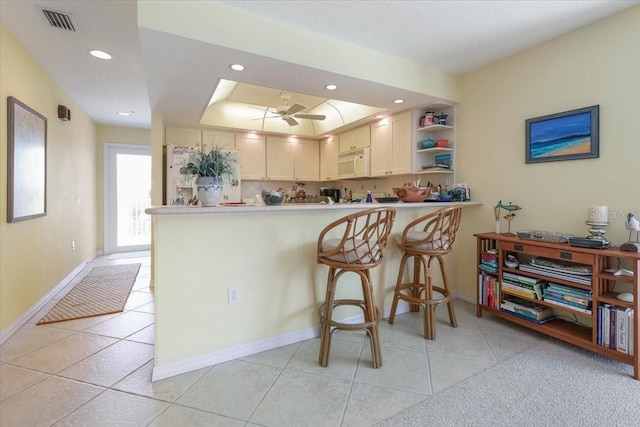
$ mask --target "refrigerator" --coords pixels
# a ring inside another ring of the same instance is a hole
[[[165,205],[186,205],[193,204],[197,197],[197,189],[195,183],[197,177],[185,173],[187,165],[191,159],[199,149],[198,147],[178,146],[167,144],[166,149],[165,186]],[[240,159],[240,152],[236,150],[224,150],[232,156],[235,166],[234,172],[224,177],[224,182],[222,196],[220,202],[241,202]]]

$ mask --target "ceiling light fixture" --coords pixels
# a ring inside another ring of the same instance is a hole
[[[89,53],[93,56],[99,59],[108,60],[113,58],[112,55],[107,52],[100,50],[90,50]]]
[[[134,112],[135,111],[128,112],[122,111],[118,111],[117,114],[121,116],[131,116]]]
[[[404,100],[402,99],[395,99],[393,102],[397,104],[400,104],[404,102]]]
[[[375,118],[380,119],[384,118],[384,115],[378,114],[380,115],[376,115]]]
[[[245,69],[245,67],[243,65],[239,64],[233,64],[229,66],[231,67],[230,68],[235,71],[244,71]]]
[[[325,87],[325,89],[330,90],[335,90],[337,89],[337,85],[333,84],[327,84]]]

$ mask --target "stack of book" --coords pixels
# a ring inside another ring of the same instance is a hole
[[[543,300],[554,305],[578,311],[587,314],[592,314],[592,293],[593,292],[581,289],[549,282],[545,288],[543,294]]]
[[[597,310],[598,321],[597,338],[597,344],[625,354],[633,355],[634,339],[634,309],[615,306],[610,304],[599,304]]]
[[[504,299],[501,305],[501,309],[503,312],[507,312],[517,317],[539,324],[547,322],[555,318],[552,308],[516,297],[509,297]]]
[[[489,274],[481,273],[479,276],[479,286],[478,290],[479,294],[479,302],[483,305],[488,306],[495,309],[499,309],[499,299],[498,278]]]
[[[543,280],[506,272],[504,272],[502,279],[502,287],[503,291],[513,295],[516,295],[524,298],[533,299],[542,299],[544,288],[547,282]]]
[[[498,256],[497,252],[492,252],[488,251],[481,254],[481,263],[479,266],[479,268],[485,271],[496,273],[498,272],[498,265],[497,260]]]

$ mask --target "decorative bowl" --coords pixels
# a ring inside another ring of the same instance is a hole
[[[374,199],[379,203],[395,203],[400,201],[400,198],[398,197],[378,197]]]
[[[284,192],[274,191],[262,190],[262,199],[266,205],[282,205],[285,199],[285,195]]]
[[[431,191],[431,187],[415,187],[411,187],[393,188],[394,193],[399,197],[402,202],[424,202],[428,198]]]

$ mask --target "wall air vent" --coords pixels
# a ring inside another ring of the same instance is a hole
[[[42,11],[47,21],[51,26],[59,29],[77,32],[77,27],[74,20],[73,16],[69,14],[50,10],[42,9]]]

